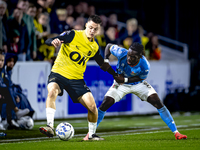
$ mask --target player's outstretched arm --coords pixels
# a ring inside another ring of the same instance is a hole
[[[114,77],[115,76],[117,76],[117,74],[110,65],[108,61],[105,61],[101,55],[99,54],[99,50],[94,57],[94,59],[100,67],[102,70],[106,71]]]
[[[104,59],[105,57],[105,59],[109,59],[109,57],[111,54],[110,49],[113,44],[109,43],[108,43],[105,49]]]
[[[75,35],[75,33],[72,29],[72,31],[67,31],[58,36],[51,38],[50,38],[45,41],[45,45],[46,44],[50,46],[52,46],[52,45],[56,47],[60,46],[62,43],[70,43],[73,39]]]

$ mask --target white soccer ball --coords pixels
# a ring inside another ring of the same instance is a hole
[[[23,116],[25,117],[21,117],[21,118],[17,120],[17,122],[22,129],[29,129],[29,130],[33,128],[34,127],[34,123],[33,119],[29,116]]]
[[[62,140],[66,141],[71,139],[74,135],[74,129],[72,125],[70,123],[66,122],[63,122],[59,124],[56,128],[56,135]]]

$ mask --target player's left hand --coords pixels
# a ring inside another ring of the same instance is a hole
[[[120,84],[124,83],[124,79],[123,75],[118,74],[118,76],[114,76],[115,81]]]

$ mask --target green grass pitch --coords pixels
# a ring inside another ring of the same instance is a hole
[[[35,127],[31,130],[10,130],[4,131],[7,133],[7,137],[3,138],[0,138],[0,150],[52,150],[58,150],[62,149],[69,150],[131,150],[200,150],[200,114],[194,114],[189,116],[183,115],[177,116],[173,116],[174,119],[179,131],[183,134],[187,135],[189,139],[183,140],[176,140],[172,132],[168,128],[158,115],[148,116],[136,116],[114,117],[106,117],[99,126],[97,130],[97,134],[105,139],[105,141],[82,141],[82,138],[86,135],[87,131],[87,118],[75,119],[55,120],[55,127],[61,122],[66,121],[72,124],[75,130],[75,136],[71,140],[67,141],[62,141],[56,137],[52,138],[48,138],[44,135],[40,133],[38,128],[46,124],[46,121],[35,121]]]

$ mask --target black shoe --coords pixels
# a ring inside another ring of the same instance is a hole
[[[99,141],[103,140],[105,139],[98,136],[95,134],[93,134],[91,138],[87,138],[90,140],[92,140]]]

